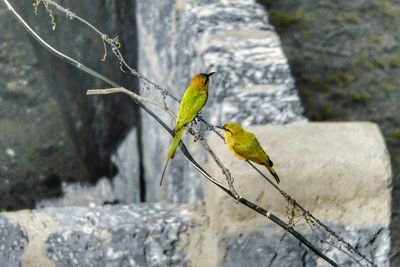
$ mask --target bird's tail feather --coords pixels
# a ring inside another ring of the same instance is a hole
[[[272,166],[266,166],[266,167],[271,174],[275,179],[278,184],[280,183],[280,179],[276,172],[275,171]]]
[[[164,167],[160,181],[160,187],[162,185],[163,179],[169,162],[169,159],[167,159],[167,160]]]
[[[184,128],[182,128],[176,132],[171,146],[168,155],[168,160],[173,158],[175,154],[175,152],[179,143],[181,138],[184,131]]]
[[[182,136],[184,129],[185,128],[182,128],[175,133],[173,141],[168,154],[167,160],[164,167],[160,181],[160,186],[162,185],[163,179],[169,162],[174,156],[178,145]]]

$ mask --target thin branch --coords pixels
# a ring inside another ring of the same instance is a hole
[[[242,204],[251,209],[268,218],[298,239],[298,240],[306,246],[320,257],[333,266],[340,266],[332,260],[318,249],[302,235],[269,211],[251,202],[244,198],[239,196],[239,200],[235,198],[238,197],[227,188],[213,178],[193,159],[182,142],[180,142],[180,147],[182,152],[188,161],[207,179],[224,191],[226,194],[240,202]]]
[[[118,93],[124,93],[128,95],[132,98],[136,100],[154,105],[160,108],[168,113],[175,121],[176,115],[167,107],[158,102],[138,95],[129,90],[122,87],[117,88],[103,89],[93,89],[87,90],[87,95],[96,95]],[[208,144],[203,138],[200,133],[195,131],[192,127],[188,127],[188,132],[196,138],[199,137],[200,142],[217,164],[226,178],[230,189],[236,197],[234,198],[238,199],[240,197],[233,186],[233,182],[234,180],[228,168],[225,167],[222,162],[218,157],[213,151]]]
[[[229,189],[220,183],[207,173],[195,160],[187,149],[183,142],[180,142],[180,148],[185,157],[204,177],[224,191],[224,192],[237,201],[251,209],[268,218],[275,223],[290,233],[295,237],[302,243],[315,253],[333,266],[338,266],[336,263],[324,254],[318,249],[302,235],[276,216],[267,210],[261,207],[242,197],[235,192],[233,192]],[[92,90],[87,91],[87,94],[94,95],[96,94],[96,91],[103,95],[104,92],[111,93],[128,93],[131,97],[130,91],[125,89],[117,88],[119,89]],[[227,170],[223,165],[204,139],[200,141],[208,148],[208,152],[215,156],[216,161],[219,161],[218,165]],[[189,128],[189,132],[194,135],[197,133],[191,128]],[[171,134],[171,129],[167,129]]]
[[[3,0],[9,9],[17,18],[25,28],[34,38],[37,41],[43,46],[55,55],[75,67],[94,77],[98,78],[116,88],[120,88],[121,86],[102,75],[73,59],[58,51],[43,40],[18,14],[7,0]],[[297,238],[301,242],[322,258],[333,266],[338,266],[335,262],[325,255],[308,241],[308,240],[299,233],[293,229],[288,227],[285,223],[276,216],[264,209],[249,201],[244,198],[240,197],[239,202],[248,207],[268,218],[277,224]],[[237,196],[230,191],[230,190],[214,179],[194,160],[182,142],[180,142],[180,148],[186,158],[200,173],[230,196],[235,199]],[[168,131],[173,136],[173,131],[156,115],[150,110],[137,98],[132,96],[137,95],[133,93],[128,95],[132,97],[138,105],[144,109],[148,113]],[[121,90],[124,94],[127,91]]]
[[[232,192],[235,197],[235,198],[238,202],[240,198],[240,196],[236,191],[233,185],[234,179],[231,174],[228,168],[225,167],[222,162],[219,158],[210,147],[206,141],[202,138],[200,138],[200,142],[207,151],[211,157],[215,162],[221,170],[224,175],[225,176],[231,192]],[[190,128],[188,132],[195,136],[196,134],[192,128]]]
[[[174,100],[179,103],[180,102],[177,97],[169,93],[166,89],[162,88],[158,85],[147,78],[139,72],[130,66],[125,60],[117,45],[113,42],[108,42],[111,46],[114,53],[123,65],[125,67],[135,76],[141,80],[142,80],[152,85],[155,89],[159,90],[162,94],[166,94]],[[67,9],[63,7],[51,0],[45,0],[45,1],[54,6],[60,11],[67,14],[67,16],[71,18],[75,18],[81,22],[89,27],[104,39],[105,35],[107,37],[109,36],[103,33],[93,25],[84,19]]]
[[[258,168],[250,161],[246,160],[247,164],[248,164],[265,179],[289,202],[300,209],[303,213],[303,216],[306,216],[312,219],[316,223],[320,226],[331,235],[344,244],[347,250],[357,255],[363,260],[367,261],[370,265],[374,266],[376,265],[363,254],[356,249],[348,242],[331,229],[312,214],[311,212],[306,209],[287,193],[283,190],[274,182],[270,179]],[[224,138],[217,129],[211,125],[207,124],[209,123],[202,119],[200,120],[203,122],[209,127],[224,141]],[[347,255],[349,255],[347,252],[340,248],[336,247],[338,250]],[[359,260],[355,262],[360,265]],[[350,257],[354,260],[356,258]]]
[[[347,250],[358,255],[361,259],[366,261],[373,266],[375,266],[375,264],[364,255],[361,253],[356,249],[349,243],[326,225],[317,218],[309,211],[306,209],[301,205],[293,198],[283,190],[281,189],[273,182],[259,169],[252,163],[248,161],[246,162],[262,176],[273,186],[289,201],[294,205],[302,210],[303,214],[307,216],[317,223],[320,226],[331,235],[344,244]],[[346,252],[341,249],[339,250],[346,254],[348,254]]]
[[[104,76],[94,71],[75,60],[58,51],[46,43],[40,36],[36,34],[11,6],[7,0],[3,0],[9,9],[17,18],[29,33],[43,46],[58,57],[62,59],[75,67],[82,70],[90,75],[100,79],[114,87],[119,87],[118,85]],[[254,204],[241,197],[238,201],[269,218],[282,227],[285,225],[285,229],[292,233],[297,238],[301,241],[298,235],[301,235],[281,221],[284,224],[280,224],[278,220],[273,220],[274,216],[266,216],[270,213]],[[180,145],[181,149],[185,156],[196,168],[199,171],[208,179],[222,189],[232,197],[234,198],[238,197],[228,189],[209,176],[205,171],[201,171],[201,167],[193,160],[181,141]],[[160,123],[171,135],[173,131],[158,117],[141,102],[136,98],[131,96],[140,107],[141,107]],[[164,93],[164,89],[149,80],[131,68],[132,74],[136,73],[139,78],[143,79],[154,86],[155,88],[160,90]],[[307,242],[302,242],[320,256],[336,267],[336,264],[315,248],[310,247],[311,243],[308,246]],[[122,58],[123,63],[127,65],[117,47],[112,42],[113,49],[116,48],[117,53],[117,57]],[[80,19],[79,20],[90,26],[92,29],[97,30],[94,26],[75,15],[73,16]],[[56,4],[53,1],[46,0],[52,4]],[[216,132],[214,127],[210,128]],[[175,97],[172,98],[179,102]],[[98,33],[103,35],[99,30]],[[71,11],[64,9],[68,12]],[[183,151],[186,150],[186,153]]]
[[[118,87],[120,88],[99,89],[91,89],[87,90],[86,94],[89,95],[98,95],[107,94],[120,93],[124,93],[130,96],[132,99],[140,101],[144,103],[152,104],[153,105],[165,111],[172,119],[176,119],[176,115],[172,112],[172,110],[158,102],[148,98],[144,97],[141,96],[129,90],[122,87]]]
[[[256,167],[248,161],[246,162],[249,164],[277,190],[289,201],[292,201],[293,204],[297,206],[306,214],[320,225],[329,233],[345,244],[347,249],[355,253],[370,264],[374,266],[373,262],[346,241],[314,216],[307,210],[301,206],[288,194],[282,190]],[[161,87],[131,67],[125,60],[116,44],[112,42],[107,42],[110,44],[115,55],[130,72],[135,76],[151,85],[163,94],[168,96],[172,99],[179,103],[179,100],[167,90]],[[89,27],[102,37],[107,36],[90,23],[67,9],[50,0],[45,0],[50,4],[55,6],[60,11],[65,13],[68,17],[77,19]],[[210,154],[217,163],[226,177],[229,185],[232,190],[235,190],[232,184],[233,180],[229,172],[216,157]],[[197,118],[206,125],[208,129],[209,129],[216,133],[220,138],[224,139],[223,137],[216,128],[205,120],[200,116]],[[329,51],[325,50],[321,52],[330,52],[334,54],[338,53],[343,56],[350,56],[349,52],[345,51]],[[130,96],[134,99],[137,99],[138,95],[128,90]],[[171,115],[169,110],[164,104],[164,108],[157,104],[156,105],[165,110]],[[108,83],[116,88],[115,84]],[[106,77],[101,77],[95,76],[101,79]],[[328,35],[329,39],[332,35]],[[91,74],[88,69],[88,74]]]

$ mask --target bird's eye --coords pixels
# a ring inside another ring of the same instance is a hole
[[[207,76],[205,80],[205,85],[207,85],[209,81],[209,77]]]

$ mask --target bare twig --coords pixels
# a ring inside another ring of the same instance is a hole
[[[136,76],[140,80],[145,82],[151,85],[158,90],[163,94],[168,95],[170,98],[179,103],[180,102],[178,98],[170,93],[164,88],[161,87],[130,66],[125,60],[122,54],[119,49],[120,47],[119,43],[111,42],[107,40],[114,40],[106,37],[108,36],[95,27],[90,23],[84,19],[53,1],[51,0],[46,0],[49,4],[55,6],[59,11],[70,14],[69,18],[75,18],[81,22],[89,27],[99,35],[101,36],[103,40],[104,40],[111,45],[113,53],[114,53],[122,65],[129,70],[132,75]]]
[[[181,141],[180,145],[181,149],[187,160],[201,173],[208,179],[223,190],[232,197],[236,199],[241,203],[267,217],[285,229],[297,238],[304,244],[328,262],[335,266],[338,266],[325,255],[313,246],[310,242],[297,232],[278,218],[267,211],[239,196],[232,191],[225,187],[210,176],[193,159]],[[62,59],[77,68],[89,74],[90,75],[100,79],[114,87],[119,87],[117,84],[106,77],[94,71],[75,60],[58,51],[46,43],[40,36],[35,33],[13,8],[7,0],[3,0],[9,9],[30,34],[43,46],[58,57]],[[154,83],[131,67],[126,63],[119,49],[118,43],[107,40],[110,45],[111,45],[113,52],[120,61],[132,74],[161,92],[163,95],[167,95],[177,102],[180,102],[176,97],[172,95],[165,89]],[[131,98],[150,115],[172,135],[172,130],[156,115],[143,104],[146,103],[154,104],[159,107],[165,110],[165,106],[152,100],[142,99],[140,100],[133,96],[139,96],[127,90]],[[105,35],[92,25],[85,20],[50,0],[45,0],[49,3],[57,7],[57,9],[65,13],[68,17],[77,19],[91,28],[97,33],[100,34],[103,40]],[[200,117],[199,119],[205,123],[209,129],[215,132],[222,137],[215,128]],[[276,186],[276,187],[281,193],[284,192]],[[350,246],[350,248],[359,253],[357,250]],[[363,257],[365,259],[369,262],[371,262],[360,253]],[[174,117],[174,113],[167,112]],[[327,228],[327,232],[333,231]],[[353,251],[351,249],[347,248],[349,251]]]
[[[326,225],[323,223],[310,212],[302,206],[293,198],[283,190],[281,189],[272,181],[259,169],[252,163],[248,161],[246,162],[262,176],[274,187],[281,193],[283,197],[292,202],[296,207],[300,208],[304,215],[310,218],[316,223],[320,226],[331,235],[344,244],[347,250],[357,255],[363,260],[367,261],[369,265],[375,266],[375,264],[364,255],[356,249],[349,243]],[[341,251],[347,255],[347,253],[341,249],[339,250]]]
[[[158,107],[165,111],[170,115],[172,119],[176,120],[176,115],[167,107],[158,102],[138,95],[127,89],[120,87],[121,88],[99,89],[93,89],[87,90],[87,95],[96,95],[105,94],[120,93],[124,93],[128,95],[134,99],[145,103],[149,103]],[[236,197],[237,201],[240,197],[236,191],[233,185],[234,180],[228,168],[225,167],[222,162],[209,146],[207,142],[200,136],[200,142],[217,164],[226,178],[230,189]],[[200,135],[200,133],[196,132],[192,127],[188,127],[188,132],[195,137]]]
[[[258,168],[250,161],[246,160],[247,164],[248,164],[265,179],[289,202],[293,205],[300,209],[303,213],[303,217],[309,218],[318,225],[322,227],[328,233],[344,244],[346,249],[351,252],[355,254],[372,266],[375,266],[375,264],[343,238],[341,237],[335,232],[317,218],[309,211],[302,206],[293,198],[287,193],[283,190],[274,182],[270,179]],[[211,125],[206,121],[201,118],[200,120],[204,123],[217,134],[220,138],[224,140],[224,138],[215,127]],[[340,248],[336,246],[338,250],[347,255],[349,255],[349,253]],[[352,255],[351,258],[360,266],[360,260],[356,260]]]
[[[112,81],[103,75],[100,74],[77,61],[58,51],[43,40],[22,18],[15,10],[7,0],[2,0],[4,2],[12,13],[32,36],[43,46],[58,57],[75,67],[85,72],[94,77],[98,78],[116,88],[122,88],[118,84]],[[265,216],[277,224],[290,233],[319,256],[329,263],[334,266],[338,266],[337,264],[314,246],[303,236],[292,228],[288,227],[286,223],[285,223],[277,217],[266,210],[247,200],[239,196],[238,200],[239,202]],[[235,199],[237,196],[227,188],[211,177],[192,157],[182,142],[180,142],[180,148],[188,161],[201,173],[209,180],[220,188],[226,193]],[[140,99],[136,97],[136,94],[127,94],[132,97],[136,103],[150,115],[165,129],[173,136],[173,131],[156,115],[144,105]],[[120,90],[120,92],[126,93],[126,90]]]
[[[220,183],[207,173],[195,160],[191,155],[181,140],[180,145],[181,150],[185,157],[204,177],[217,186],[227,194],[233,198],[240,203],[268,218],[298,239],[302,243],[315,253],[333,266],[338,266],[336,263],[324,254],[318,249],[302,235],[276,216],[267,210],[238,195],[236,192],[229,189]],[[212,158],[219,162],[218,165],[223,169],[227,170],[222,164],[222,163],[215,154],[205,141],[202,138],[202,143],[207,147],[208,152],[213,154],[215,157]],[[123,90],[106,89],[110,93],[127,93],[128,90]],[[90,94],[94,95],[96,91],[103,95],[102,90],[89,90]],[[169,127],[164,127],[172,136],[173,132]],[[197,133],[191,128],[189,128],[189,132],[194,135]],[[128,93],[128,95],[132,95]]]
[[[124,93],[130,96],[132,99],[140,101],[144,103],[152,104],[153,105],[165,111],[172,119],[176,119],[176,116],[173,111],[164,105],[158,102],[148,98],[144,97],[141,96],[129,90],[122,87],[118,87],[120,88],[99,89],[91,89],[87,90],[86,94],[89,95],[98,95],[107,94],[120,93]]]

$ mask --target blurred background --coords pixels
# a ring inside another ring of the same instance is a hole
[[[110,87],[62,62],[38,45],[1,3],[0,9],[1,38],[0,51],[0,209],[7,211],[52,206],[123,204],[164,200],[181,203],[194,202],[204,199],[200,188],[188,189],[185,181],[172,179],[166,190],[158,188],[158,169],[154,167],[165,158],[156,148],[162,146],[164,152],[170,139],[155,141],[153,127],[128,97],[117,95],[102,97],[86,97],[86,89]],[[249,12],[233,14],[239,22],[260,28],[275,31],[280,39],[280,48],[288,60],[275,65],[278,74],[266,77],[271,84],[284,85],[301,99],[282,107],[276,114],[290,114],[280,120],[273,112],[261,119],[246,117],[241,120],[250,125],[271,123],[282,124],[298,121],[372,121],[378,124],[384,136],[390,155],[393,171],[391,233],[393,267],[400,262],[398,231],[400,224],[400,92],[400,30],[400,1],[378,0],[332,1],[262,0],[245,5]],[[190,36],[172,38],[176,32],[166,32],[163,27],[175,19],[169,16],[170,9],[176,8],[179,16],[180,1],[174,6],[167,4],[162,8],[157,9],[142,3],[128,0],[114,1],[99,0],[83,1],[64,0],[59,2],[84,18],[111,37],[117,36],[122,44],[121,50],[128,63],[162,86],[169,88],[179,97],[194,69],[201,71],[216,70],[220,75],[215,82],[217,88],[223,86],[225,81],[234,77],[211,59],[203,59],[210,69],[188,68],[187,73],[176,71],[164,72],[174,63],[184,69],[189,59],[201,50],[200,43],[191,43]],[[30,1],[12,1],[13,5],[43,38],[60,50],[135,92],[148,93],[135,77],[121,72],[117,61],[110,50],[103,63],[104,48],[101,39],[77,22],[62,15],[56,15],[56,31],[52,30],[49,16],[44,7],[40,7],[36,16]],[[152,28],[157,39],[147,49],[142,49],[148,41],[142,33]],[[176,177],[189,167],[176,164],[169,175]],[[186,58],[168,54],[162,45],[173,47]],[[217,90],[214,105],[230,97]],[[205,110],[205,116],[219,124],[224,117],[215,118]],[[220,26],[216,20],[223,22],[224,17],[210,18],[216,29]],[[190,181],[196,181],[196,175],[187,170]],[[199,47],[178,50],[188,44]],[[249,66],[242,66],[236,70],[243,73]],[[240,20],[253,12],[254,20],[248,18]],[[249,74],[249,83],[258,75]],[[197,29],[192,34],[197,36],[203,33]],[[161,52],[155,57],[147,51]],[[202,10],[193,4],[189,8]],[[150,71],[145,65],[155,65]]]
[[[400,1],[317,1],[267,1],[260,1],[268,8],[270,21],[275,27],[281,39],[283,49],[288,59],[304,109],[304,115],[311,121],[353,121],[362,120],[376,122],[379,126],[384,136],[390,155],[393,173],[392,186],[392,199],[391,236],[392,248],[395,252],[400,245],[398,239],[400,220],[399,214],[400,186],[400,98],[399,81],[400,45],[400,33],[397,26],[400,18]],[[392,253],[392,266],[398,265],[400,261],[399,253]]]

